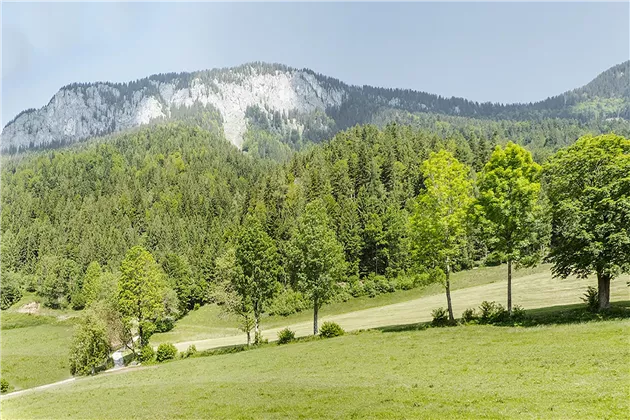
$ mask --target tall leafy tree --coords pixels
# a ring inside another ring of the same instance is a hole
[[[443,150],[437,153],[431,153],[429,159],[422,164],[422,172],[425,179],[424,183],[426,188],[417,198],[414,211],[410,219],[410,226],[412,242],[411,247],[413,258],[419,265],[441,271],[444,275],[444,283],[450,322],[454,321],[450,291],[450,275],[454,266],[463,256],[467,242],[467,228],[466,224],[469,208],[473,201],[472,188],[472,183],[470,179],[470,169],[465,165],[459,162],[450,152]]]
[[[553,226],[550,257],[552,262],[554,275],[564,278],[572,274],[583,277],[596,273],[598,281],[599,309],[609,308],[610,296],[610,282],[622,273],[630,271],[630,140],[613,134],[594,137],[590,136],[582,137],[573,145],[558,152],[545,167],[545,176],[552,213]]]
[[[217,277],[218,284],[212,296],[215,301],[222,303],[226,312],[237,316],[239,320],[239,327],[247,336],[247,345],[251,345],[251,333],[254,323],[253,307],[250,299],[238,292],[239,289],[243,283],[243,274],[241,268],[237,262],[236,253],[234,248],[229,248],[222,254],[216,258],[215,267],[215,273]]]
[[[291,272],[298,288],[313,303],[313,332],[315,336],[318,332],[318,312],[322,305],[328,301],[333,294],[336,283],[341,279],[346,269],[343,248],[336,238],[335,233],[330,224],[324,205],[321,200],[316,200],[307,204],[304,212],[300,217],[289,247]]]
[[[128,251],[120,267],[121,272],[119,281],[118,304],[119,310],[125,322],[129,325],[134,322],[137,326],[141,347],[147,345],[149,339],[155,328],[155,321],[165,313],[165,298],[168,292],[164,273],[151,254],[141,246],[135,246]]]
[[[503,261],[507,261],[507,309],[510,314],[512,310],[512,270],[513,262],[517,265],[533,265],[541,259],[541,247],[536,242],[545,241],[545,235],[539,234],[542,227],[539,221],[544,220],[540,199],[541,186],[540,181],[541,167],[533,161],[531,153],[520,146],[510,142],[503,148],[497,146],[483,169],[478,181],[479,195],[477,209],[479,213],[489,223],[481,223],[486,226],[487,244],[491,250],[498,253]]]
[[[265,309],[265,305],[272,299],[276,288],[279,273],[278,254],[274,241],[265,231],[261,222],[256,217],[248,216],[236,245],[236,260],[241,269],[242,276],[238,276],[234,289],[243,300],[251,302],[254,318],[255,339],[258,341],[260,333],[259,329],[261,316]]]
[[[102,284],[102,275],[103,275],[100,264],[95,261],[89,264],[83,281],[82,290],[83,296],[85,300],[85,306],[88,307],[98,300],[101,294]]]

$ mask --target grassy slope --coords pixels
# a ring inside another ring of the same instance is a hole
[[[177,322],[174,329],[166,333],[155,334],[151,339],[153,344],[199,340],[242,334],[237,328],[238,322],[236,318],[222,313],[221,309],[215,305],[207,305],[189,314]],[[366,296],[352,299],[346,302],[333,303],[325,305],[320,311],[321,316],[336,315],[408,301],[427,296],[444,294],[441,284],[433,284],[426,287],[384,294],[371,298]],[[480,285],[504,281],[506,277],[506,269],[504,265],[497,267],[485,267],[474,270],[459,272],[452,275],[452,291]],[[312,320],[312,314],[310,310],[285,317],[277,316],[264,317],[262,322],[263,328],[274,328]],[[542,265],[535,268],[518,270],[515,274],[515,279],[528,275],[548,273],[551,265]]]
[[[560,418],[623,418],[627,417],[630,352],[627,340],[630,322],[626,320],[530,328],[468,326],[420,331],[388,332],[370,331],[332,339],[268,347],[244,353],[184,360],[124,373],[97,376],[47,390],[9,398],[2,403],[2,418],[119,418],[123,417],[166,418],[180,417],[193,418],[405,418],[414,417],[447,418],[549,417]]]
[[[445,306],[445,297],[438,284],[427,288],[410,291],[403,295],[398,292],[373,299],[377,305],[373,307],[368,299],[359,299],[350,301],[345,304],[346,311],[337,304],[323,308],[320,312],[320,323],[327,320],[337,322],[346,330],[353,330],[401,324],[408,324],[431,320],[432,309]],[[596,285],[596,278],[584,279],[571,278],[565,279],[552,279],[547,266],[533,270],[522,271],[513,280],[513,295],[514,303],[530,309],[578,303],[587,285]],[[245,335],[233,327],[230,331],[223,326],[218,334],[211,317],[221,313],[218,307],[209,307],[200,313],[193,313],[171,332],[154,336],[152,340],[153,345],[166,341],[173,341],[180,350],[184,350],[193,343],[199,350],[245,343]],[[458,318],[466,308],[479,306],[483,300],[496,301],[505,304],[506,294],[506,286],[502,274],[501,268],[493,268],[462,273],[454,281],[456,286],[452,294],[454,313]],[[272,340],[276,339],[278,331],[288,325],[299,337],[312,334],[311,311],[303,313],[284,318],[271,317],[263,320],[263,337]],[[619,278],[611,285],[611,301],[628,301],[628,289],[624,278]],[[212,335],[204,339],[204,334]],[[223,319],[223,325],[228,321]],[[389,302],[382,301],[389,298]]]
[[[2,316],[1,345],[1,373],[15,390],[41,385],[65,379],[70,377],[68,358],[69,347],[73,332],[73,320],[60,321],[53,317],[45,316],[37,316],[3,311]]]

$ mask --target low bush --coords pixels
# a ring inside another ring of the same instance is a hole
[[[512,321],[517,322],[517,323],[525,321],[527,318],[525,311],[520,305],[515,305],[512,310],[512,313],[510,317]]]
[[[471,323],[477,320],[477,316],[476,312],[474,308],[468,308],[462,313],[462,317],[461,318],[463,323],[467,323],[465,324]]]
[[[173,329],[174,327],[174,321],[172,318],[168,317],[169,318],[158,319],[155,323],[155,332],[158,333],[162,333],[167,332]]]
[[[181,353],[181,358],[188,358],[193,356],[197,354],[197,350],[195,345],[190,345],[187,349],[186,351]]]
[[[163,362],[167,360],[170,360],[175,358],[177,354],[177,348],[171,343],[163,343],[158,346],[156,357],[156,362]]]
[[[588,309],[592,312],[597,312],[599,308],[599,301],[598,290],[592,286],[588,286],[581,300],[586,304]]]
[[[337,323],[328,321],[323,323],[319,331],[319,336],[326,338],[330,338],[344,335],[345,332]]]
[[[154,349],[149,345],[145,345],[141,350],[138,358],[140,362],[146,363],[150,362],[154,360],[156,355]]]
[[[396,278],[396,289],[401,290],[408,290],[412,289],[416,286],[415,283],[415,277],[406,275],[402,275]]]
[[[288,343],[294,340],[295,338],[295,333],[291,330],[288,328],[286,328],[278,332],[278,341],[277,341],[279,345]]]
[[[22,296],[22,292],[19,283],[18,277],[13,273],[3,273],[2,280],[0,287],[0,309],[4,310],[7,309],[20,300]]]
[[[8,392],[9,388],[9,384],[7,380],[5,378],[1,378],[0,381],[0,392],[3,393],[3,394]]]
[[[440,308],[434,309],[432,312],[432,320],[431,324],[434,326],[439,326],[437,327],[445,326],[448,324],[449,320],[448,316],[448,312],[445,308],[441,307]]]
[[[260,331],[258,332],[256,332],[254,338],[254,345],[268,344],[268,339],[262,337],[262,335]]]

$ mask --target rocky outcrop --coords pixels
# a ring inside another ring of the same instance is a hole
[[[308,113],[318,109],[323,110],[341,105],[346,95],[346,91],[323,86],[314,74],[297,70],[258,71],[255,66],[251,66],[247,75],[229,80],[216,79],[208,81],[207,77],[186,75],[164,81],[148,79],[148,83],[136,90],[128,85],[102,83],[69,86],[61,89],[44,108],[23,113],[5,126],[2,135],[2,149],[20,150],[31,147],[40,147],[60,143],[69,143],[142,125],[157,119],[169,119],[174,108],[191,107],[196,104],[211,105],[221,113],[225,137],[240,148],[246,128],[246,109],[253,105],[270,111]]]

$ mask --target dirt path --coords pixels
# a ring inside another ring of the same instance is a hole
[[[447,307],[444,294],[438,294],[399,303],[331,316],[322,316],[319,322],[330,321],[338,322],[346,331],[421,322],[431,320],[431,311],[439,307]],[[550,306],[581,303],[580,297],[588,285],[596,285],[596,280],[570,278],[565,280],[551,279],[547,272],[516,278],[513,282],[513,303],[528,309],[532,309]],[[499,282],[457,290],[452,293],[454,315],[458,318],[466,308],[477,307],[485,300],[499,302],[505,306],[506,294],[506,282]],[[198,350],[202,350],[246,343],[245,334],[175,343],[178,350],[183,351],[194,344]],[[611,300],[630,300],[630,293],[625,279],[620,278],[611,283]],[[299,336],[312,335],[312,321],[286,325]],[[263,330],[263,337],[271,341],[277,339],[277,333],[285,326]]]

